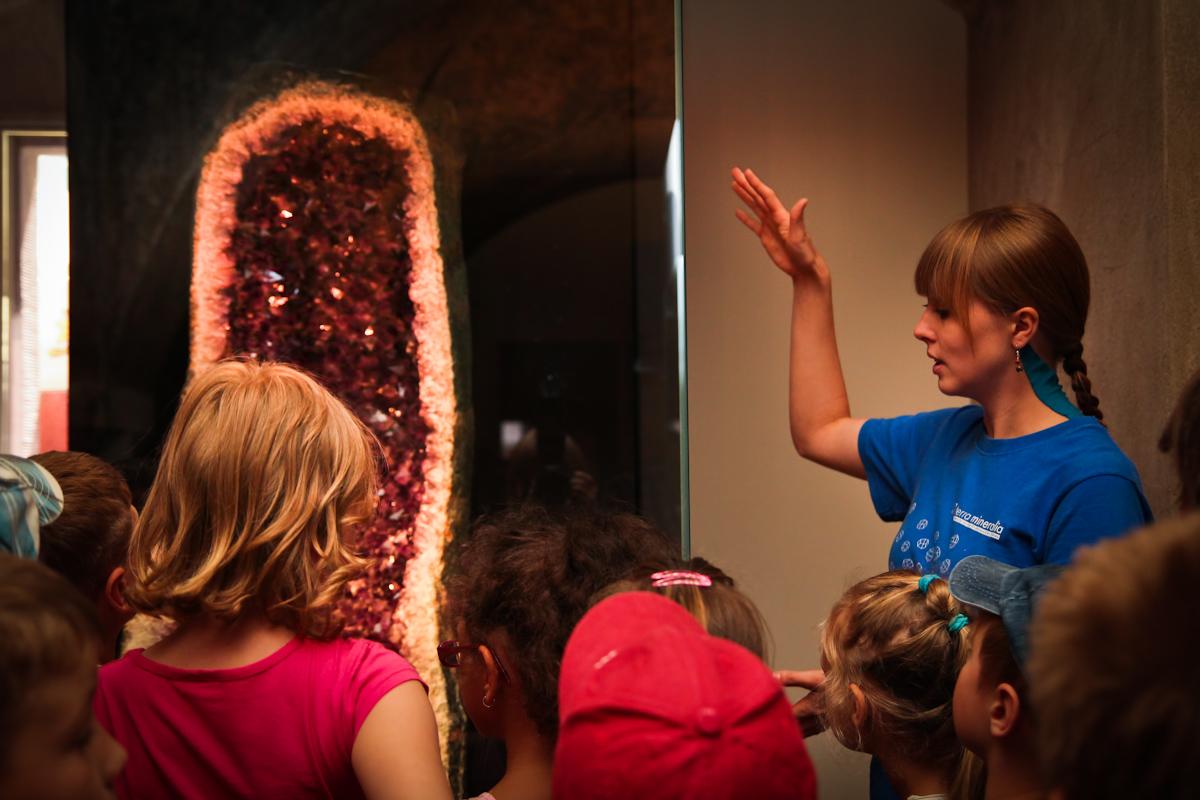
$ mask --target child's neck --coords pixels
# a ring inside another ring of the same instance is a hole
[[[899,797],[903,797],[945,794],[950,790],[945,772],[936,768],[914,763],[906,759],[886,753],[875,753],[893,788]]]
[[[248,615],[232,623],[197,618],[180,622],[178,628],[163,640],[146,650],[144,655],[151,660],[170,666],[187,669],[230,669],[248,665],[266,658],[295,638],[295,633],[288,629],[273,625],[262,615]]]
[[[497,800],[547,800],[551,799],[553,752],[555,747],[537,731],[535,724],[524,713],[511,715],[517,718],[504,733],[506,753],[506,769],[503,777],[490,792]]]
[[[1026,748],[998,746],[992,748],[986,755],[987,776],[984,800],[1038,800],[1045,797],[1046,793],[1039,776],[1039,765],[1034,754]]]

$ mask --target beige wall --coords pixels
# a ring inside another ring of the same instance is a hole
[[[1084,355],[1109,430],[1138,466],[1150,502],[1159,516],[1171,513],[1175,490],[1174,467],[1156,450],[1157,439],[1183,385],[1200,363],[1200,200],[1200,103],[1200,62],[1194,45],[1200,33],[1200,5],[1191,0],[1098,0],[1085,4],[1046,3],[1039,0],[995,0],[975,5],[970,15],[970,202],[973,210],[1021,198],[1044,203],[1057,211],[1079,239],[1091,267],[1092,299]]]
[[[757,0],[753,3],[682,0],[691,531],[693,552],[710,558],[733,574],[764,611],[775,639],[776,665],[803,668],[817,664],[817,625],[848,583],[884,569],[893,526],[877,521],[864,483],[803,462],[791,449],[786,410],[790,286],[765,259],[753,237],[735,220],[727,170],[732,164],[750,165],[788,197],[810,196],[809,227],[833,270],[837,325],[853,412],[857,415],[889,415],[952,404],[938,393],[922,346],[910,336],[921,305],[910,280],[919,251],[942,225],[967,211],[965,28],[959,15],[942,2]],[[862,797],[866,762],[824,735],[810,741],[824,798]]]

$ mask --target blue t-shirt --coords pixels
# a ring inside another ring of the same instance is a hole
[[[895,418],[868,420],[859,432],[858,446],[876,511],[884,521],[903,521],[889,554],[889,569],[910,569],[947,576],[955,564],[967,555],[984,555],[1018,567],[1049,563],[1067,563],[1077,547],[1120,534],[1153,520],[1135,468],[1096,418],[1081,416],[1029,435],[999,440],[986,436],[982,408],[974,405]]]

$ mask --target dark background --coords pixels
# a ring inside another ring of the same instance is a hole
[[[674,535],[680,535],[678,346],[676,308],[663,173],[675,108],[674,11],[672,0],[527,0],[284,2],[84,0],[0,0],[0,126],[68,128],[72,237],[70,445],[117,463],[140,495],[152,480],[161,439],[172,418],[187,372],[194,197],[201,164],[223,129],[253,102],[307,78],[343,82],[411,104],[434,142],[461,402],[474,433],[467,450],[473,515],[511,500],[513,481],[499,445],[502,420],[563,433],[578,450],[601,500],[641,510]],[[473,793],[491,784],[477,757],[465,788]]]
[[[678,534],[678,462],[674,289],[668,269],[662,174],[674,111],[673,10],[671,2],[380,2],[148,3],[104,0],[64,5],[72,216],[71,446],[106,457],[123,467],[138,490],[149,485],[161,437],[173,414],[187,372],[188,306],[194,197],[200,164],[222,130],[252,102],[308,77],[345,82],[411,103],[436,142],[442,203],[460,193],[461,240],[448,234],[444,245],[466,268],[455,327],[461,394],[474,417],[472,512],[479,513],[508,500],[499,433],[501,419],[536,427],[548,411],[539,387],[550,373],[561,392],[554,412],[583,452],[602,497],[645,510]]]

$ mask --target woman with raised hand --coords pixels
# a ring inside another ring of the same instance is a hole
[[[1152,519],[1134,466],[1109,436],[1087,374],[1082,341],[1090,298],[1089,273],[1082,249],[1056,214],[1038,205],[1009,205],[983,210],[949,224],[932,239],[919,260],[914,275],[915,292],[926,300],[913,333],[925,348],[941,391],[975,404],[887,419],[852,418],[835,338],[830,271],[804,226],[805,198],[786,209],[774,191],[749,170],[733,169],[732,189],[746,206],[735,214],[758,238],[771,261],[791,279],[793,290],[789,404],[792,441],[802,457],[867,481],[874,506],[882,520],[902,522],[889,551],[888,567],[946,576],[965,555],[981,554],[1018,566],[1067,562],[1078,546],[1121,534]],[[807,735],[820,730],[824,721],[820,672],[784,672],[780,682],[815,690],[794,707]],[[878,761],[872,762],[872,798],[894,797]],[[1058,381],[1056,365],[1069,376],[1078,406],[1068,401]]]
[[[1123,533],[1152,519],[1135,468],[1108,434],[1087,374],[1082,341],[1090,297],[1088,268],[1081,249],[1062,220],[1040,205],[1010,205],[979,211],[948,225],[934,237],[917,263],[914,288],[926,301],[913,333],[925,348],[942,393],[975,401],[970,405],[888,419],[864,419],[852,417],[834,335],[830,271],[803,223],[807,199],[785,208],[774,191],[749,170],[733,169],[733,189],[747,207],[736,215],[757,237],[773,263],[791,279],[793,290],[790,395],[791,436],[798,452],[810,460],[868,481],[871,498],[881,519],[902,523],[891,545],[888,567],[946,575],[961,558],[978,553],[1018,566],[1066,562],[1078,546]],[[1070,403],[1058,383],[1056,364],[1071,378],[1077,405]]]

